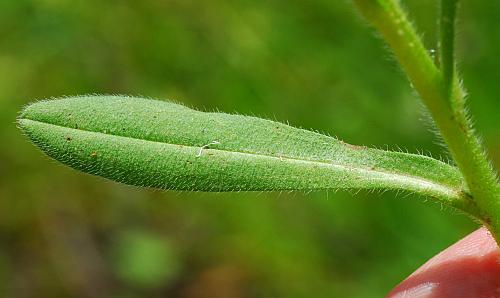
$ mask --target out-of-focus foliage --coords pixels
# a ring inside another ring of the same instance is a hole
[[[257,115],[332,134],[351,143],[393,148],[397,145],[412,152],[422,148],[438,157],[442,151],[434,135],[425,129],[430,126],[403,76],[384,47],[354,11],[349,1],[188,1],[8,0],[0,2],[0,160],[0,296],[5,297],[364,297],[381,296],[424,261],[476,227],[463,216],[440,210],[440,206],[429,206],[393,193],[379,194],[362,193],[355,197],[348,193],[272,194],[240,193],[218,194],[162,192],[128,187],[76,172],[50,161],[30,144],[15,127],[15,117],[22,106],[34,99],[93,93],[115,93],[174,99],[202,109]],[[500,165],[500,123],[498,105],[500,59],[495,59],[500,49],[497,13],[500,3],[495,1],[476,2],[463,0],[458,47],[465,84],[470,93],[469,105],[496,166]],[[435,0],[409,0],[405,3],[410,7],[430,49],[435,46]]]

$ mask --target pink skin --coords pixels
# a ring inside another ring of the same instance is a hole
[[[388,294],[388,298],[453,298],[457,297],[486,298],[500,297],[500,250],[490,233],[484,228],[480,228],[431,259],[396,287]]]

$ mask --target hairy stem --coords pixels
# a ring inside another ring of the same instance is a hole
[[[360,11],[376,28],[391,47],[410,80],[430,112],[467,184],[463,189],[472,195],[472,199],[480,210],[483,223],[491,230],[496,239],[500,244],[500,187],[495,173],[490,165],[478,138],[475,134],[466,113],[464,102],[465,93],[460,85],[453,66],[453,46],[447,43],[453,42],[453,29],[448,28],[443,34],[442,55],[443,72],[436,66],[397,0],[353,0]],[[455,14],[455,7],[445,13],[450,17]],[[450,83],[450,92],[446,91],[448,87],[443,87]],[[447,4],[442,5],[451,5],[453,1]]]

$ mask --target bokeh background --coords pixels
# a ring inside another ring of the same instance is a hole
[[[363,193],[263,193],[195,194],[138,189],[83,174],[51,161],[27,141],[16,127],[15,116],[24,105],[37,99],[91,93],[126,94],[176,100],[200,109],[251,114],[329,133],[351,143],[423,153],[447,159],[435,135],[427,130],[432,127],[405,78],[382,42],[355,12],[350,1],[142,0],[1,0],[0,11],[0,297],[380,297],[430,257],[478,227],[463,215],[411,196]],[[499,72],[500,62],[499,1],[462,1],[458,53],[465,83],[470,93],[470,110],[497,169],[500,164]],[[436,0],[414,0],[405,2],[431,50],[436,48]]]

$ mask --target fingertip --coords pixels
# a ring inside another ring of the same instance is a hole
[[[431,297],[435,298],[448,297],[500,297],[500,251],[492,235],[484,228],[480,228],[437,255],[427,262],[391,291],[388,296],[392,298],[413,297]]]

